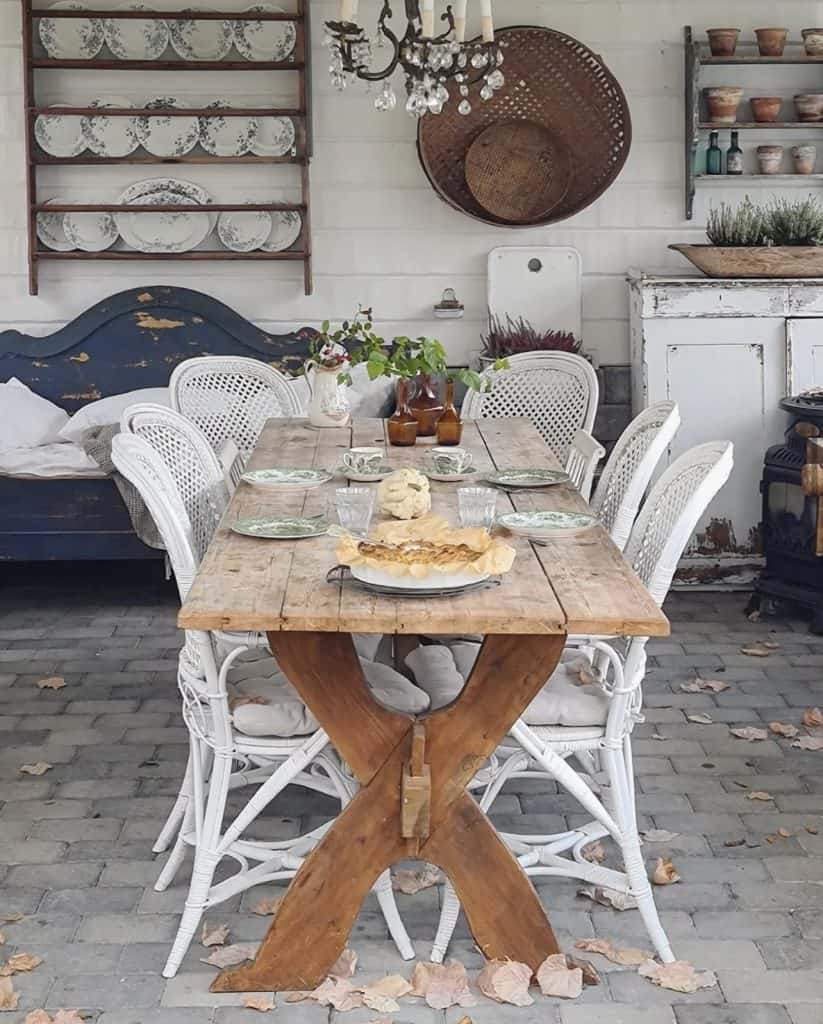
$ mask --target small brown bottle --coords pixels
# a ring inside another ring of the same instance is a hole
[[[445,393],[444,410],[437,423],[437,440],[439,445],[444,446],[458,445],[461,441],[463,425],[454,403],[454,381],[447,378]]]

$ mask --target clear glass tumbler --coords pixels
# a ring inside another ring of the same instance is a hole
[[[339,521],[341,526],[351,533],[360,536],[367,536],[374,509],[376,492],[373,488],[359,487],[337,489],[335,493],[335,502]]]
[[[490,488],[468,487],[457,490],[460,521],[463,527],[481,527],[490,530],[495,520],[496,507],[498,492]]]

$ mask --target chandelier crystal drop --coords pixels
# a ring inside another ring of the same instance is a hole
[[[455,98],[460,114],[470,114],[469,86],[480,84],[480,100],[487,101],[506,84],[501,69],[504,41],[495,41],[491,0],[480,0],[482,39],[466,42],[465,37],[467,0],[455,0],[454,4],[448,4],[440,17],[443,27],[440,34],[435,34],[435,0],[400,0],[405,6],[406,30],[400,37],[391,28],[392,0],[383,0],[374,39],[357,22],[358,0],[339,0],[338,21],[327,21],[325,43],[329,51],[329,71],[332,84],[342,91],[355,81],[384,82],[374,102],[375,108],[382,111],[395,109],[398,100],[390,79],[398,68],[404,73],[406,97],[405,110],[414,118],[441,113],[447,103]],[[460,89],[450,91],[447,85],[454,81]],[[380,67],[371,68],[375,52]]]

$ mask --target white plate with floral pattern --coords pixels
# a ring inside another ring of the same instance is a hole
[[[171,44],[177,54],[181,59],[189,61],[220,61],[227,55],[233,44],[232,22],[213,19],[198,19],[194,17],[190,19],[173,20],[170,25]],[[193,14],[204,8],[188,8]]]
[[[101,21],[95,18],[84,19],[74,18],[69,19],[41,17],[38,24],[39,37],[50,58],[57,59],[91,59],[97,56],[104,44],[104,30]],[[86,5],[75,0],[61,0],[51,5],[51,9],[60,10],[84,10]]]
[[[114,57],[120,60],[156,60],[165,52],[169,43],[169,31],[167,23],[162,18],[132,19],[111,18],[105,20],[103,24],[106,44]],[[133,11],[152,9],[141,3],[130,2],[115,9]]]
[[[567,472],[560,470],[554,470],[538,468],[519,468],[486,473],[486,480],[491,483],[504,488],[519,488],[530,489],[534,488],[552,486],[568,482],[570,478]]]
[[[176,253],[189,251],[201,243],[211,231],[213,225],[210,215],[203,211],[181,212],[135,213],[119,212],[114,215],[115,222],[121,236],[128,245],[138,251],[162,253],[167,252]],[[206,191],[193,183],[170,178],[157,178],[138,182],[126,189],[118,199],[118,203],[125,205],[204,205],[212,201]]]
[[[247,154],[253,147],[258,130],[258,119],[247,117],[236,117],[219,114],[212,117],[200,117],[200,143],[208,153],[217,156],[239,156]],[[231,105],[228,100],[218,100],[208,105],[217,108],[229,108]]]
[[[272,229],[270,235],[260,248],[265,252],[278,252],[287,250],[299,239],[302,231],[302,216],[296,211],[281,211],[271,213]]]
[[[110,116],[105,114],[106,108],[130,108],[134,105],[127,99],[120,97],[108,97],[104,99],[96,99],[89,105],[102,111],[99,115],[85,116],[81,119],[82,132],[88,148],[96,155],[103,157],[124,157],[130,155],[139,145],[135,125],[135,118],[123,116]]]
[[[229,527],[233,532],[246,536],[265,539],[280,540],[304,539],[322,536],[329,531],[329,522],[322,517],[283,516],[262,517],[238,520]]]
[[[238,51],[246,60],[253,61],[279,62],[286,61],[293,52],[296,44],[296,29],[293,21],[269,21],[245,20],[234,22],[234,41]],[[260,12],[283,13],[283,9],[271,3],[264,2],[253,5],[245,9],[244,13]]]
[[[588,530],[598,525],[599,520],[590,514],[550,510],[511,512],[499,515],[496,520],[497,524],[518,535],[534,539],[544,539],[552,537],[568,537]]]
[[[249,252],[261,248],[271,234],[272,226],[272,218],[270,212],[259,210],[227,211],[220,214],[217,224],[218,237],[225,247],[236,252]]]
[[[89,252],[99,252],[108,249],[117,241],[119,234],[113,216],[109,213],[75,212],[66,212],[63,218],[63,229],[67,238],[75,248]]]
[[[163,158],[181,157],[189,153],[198,143],[200,136],[200,124],[197,116],[163,116],[163,109],[179,108],[180,104],[174,97],[157,97],[145,102],[145,108],[159,111],[156,115],[136,118],[135,131],[140,144],[151,154]]]
[[[34,131],[35,137],[41,149],[54,157],[75,157],[84,152],[87,147],[83,131],[82,118],[78,116],[55,114],[40,115],[35,119]],[[56,111],[70,104],[52,104],[48,109]]]
[[[303,491],[317,488],[328,482],[333,478],[333,474],[327,470],[307,468],[276,468],[272,468],[249,471],[243,474],[240,480],[254,487],[260,487],[274,489],[285,492]]]
[[[289,155],[296,155],[295,146],[296,135],[294,123],[289,117],[261,117],[255,119],[256,125],[256,131],[251,144],[251,151],[258,156],[279,157]]]
[[[49,249],[60,252],[73,251],[75,247],[65,234],[64,227],[64,213],[51,213],[39,212],[36,219],[36,231],[38,239]],[[45,200],[45,204],[56,203],[61,203],[66,201],[64,197],[58,196]]]

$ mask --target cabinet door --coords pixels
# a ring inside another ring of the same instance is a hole
[[[787,389],[789,394],[794,395],[813,387],[823,387],[823,319],[805,318],[788,320],[789,379]]]
[[[786,389],[786,326],[783,318],[697,318],[689,320],[647,320],[646,343],[649,403],[671,398],[679,404],[682,424],[670,450],[670,460],[695,445],[713,440],[731,440],[734,444],[734,469],[731,477],[703,517],[687,551],[691,557],[748,556],[755,550],[760,511],[759,485],[766,448],[781,439],[785,417],[777,405]]]

